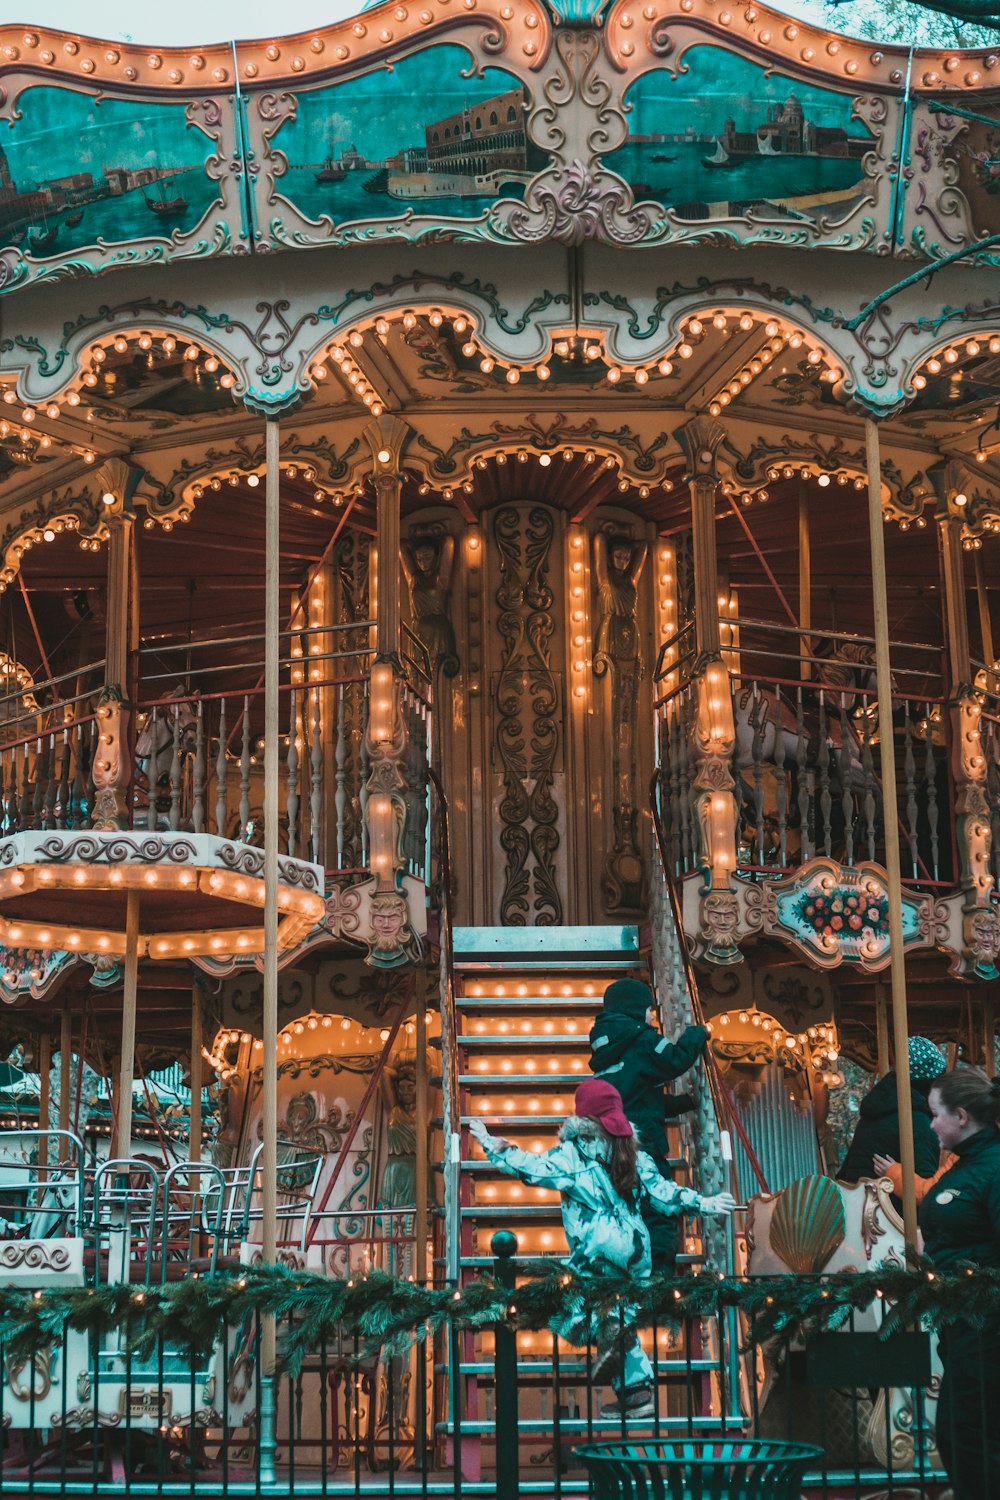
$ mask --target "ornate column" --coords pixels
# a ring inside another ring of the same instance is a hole
[[[715,513],[718,480],[716,452],[725,435],[723,427],[709,418],[697,417],[676,433],[687,457],[692,509],[692,534],[695,592],[695,633],[698,656],[693,675],[697,701],[692,740],[697,769],[692,788],[705,882],[700,901],[699,935],[707,956],[717,963],[736,963],[742,959],[736,940],[739,917],[738,899],[731,885],[736,862],[738,806],[731,767],[735,746],[735,728],[729,675],[722,658],[719,619]]]
[[[404,679],[400,651],[400,532],[401,456],[412,430],[398,418],[383,416],[364,429],[371,448],[376,499],[377,597],[376,650],[370,678],[370,698],[365,740],[370,769],[366,814],[370,865],[373,875],[368,963],[381,968],[396,967],[419,956],[420,945],[411,923],[403,881],[407,801],[406,763],[408,736],[402,701]]]
[[[928,469],[938,500],[938,518],[946,620],[949,674],[948,722],[957,847],[959,858],[958,880],[964,893],[962,972],[995,974],[999,936],[990,906],[990,896],[994,882],[991,870],[991,832],[986,790],[986,761],[981,740],[981,705],[973,690],[965,578],[961,534],[966,501],[962,469],[952,460]]]
[[[100,735],[99,748],[93,769],[95,792],[93,827],[109,832],[130,826],[128,792],[132,774],[129,722],[129,670],[137,640],[137,581],[135,565],[134,522],[131,500],[139,475],[120,459],[110,459],[99,472],[109,532],[106,609],[105,680],[96,710]]]

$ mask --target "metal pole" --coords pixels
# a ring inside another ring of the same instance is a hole
[[[132,1104],[135,1058],[139,921],[140,900],[138,891],[130,889],[127,894],[126,935],[121,1042],[117,1089],[117,1124],[115,1156],[130,1157],[132,1137]]]
[[[803,633],[800,637],[800,654],[803,659],[800,663],[800,678],[807,681],[811,674],[811,665],[805,658],[812,655],[811,638],[808,632],[811,622],[811,539],[809,519],[808,492],[804,481],[800,481],[798,504],[798,532],[799,576],[798,591],[799,623]]]
[[[429,1133],[426,1005],[424,977],[421,972],[417,979],[415,1030],[416,1063],[415,1078],[416,1085],[415,1120],[417,1150],[415,1168],[415,1280],[417,1285],[425,1284],[427,1277],[428,1201],[428,1160],[427,1145]]]
[[[877,1075],[880,1080],[891,1070],[889,1043],[889,1017],[888,1002],[884,986],[877,980],[875,988],[877,1056]]]
[[[59,1102],[59,1128],[61,1132],[68,1132],[70,1127],[72,1047],[72,1014],[67,1005],[62,1011],[60,1021],[60,1079]]]
[[[893,1033],[899,1121],[904,1231],[907,1246],[916,1250],[917,1228],[913,1123],[908,1048],[907,1000],[901,900],[901,876],[894,737],[892,726],[892,686],[890,656],[879,437],[876,423],[868,417],[865,424],[868,479],[869,522],[872,575],[881,780],[883,792],[883,818],[889,903],[890,967]]]
[[[496,1492],[497,1500],[516,1500],[520,1493],[519,1476],[518,1387],[516,1331],[505,1321],[495,1325],[495,1390]],[[496,1284],[511,1298],[515,1295],[517,1237],[508,1231],[499,1231],[492,1237],[491,1246],[494,1256],[494,1276]],[[460,1420],[456,1402],[455,1420],[456,1431]]]
[[[992,615],[988,589],[985,578],[982,553],[978,551],[974,555],[974,562],[981,641],[982,661],[989,671],[988,686],[993,690],[995,679],[992,670],[995,659],[993,641]]]
[[[191,1101],[189,1121],[189,1159],[193,1162],[200,1162],[202,1153],[202,1145],[203,1035],[201,991],[196,980],[192,985],[190,1077]]]
[[[51,1035],[46,1028],[39,1037],[39,1056],[38,1060],[40,1084],[39,1091],[39,1130],[44,1132],[48,1131],[50,1124],[51,1074]],[[49,1141],[47,1134],[41,1134],[39,1138],[39,1165],[43,1170],[48,1167]]]
[[[276,419],[266,420],[265,615],[264,706],[264,887],[262,1138],[261,1170],[262,1184],[262,1254],[265,1267],[276,1264],[277,1156],[278,907],[277,902],[278,859],[279,665],[279,425]],[[261,1345],[260,1479],[263,1485],[275,1483],[276,1418],[274,1380],[276,1329],[273,1314],[262,1319]]]

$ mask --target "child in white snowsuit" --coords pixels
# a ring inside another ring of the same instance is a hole
[[[562,1219],[570,1251],[569,1267],[582,1277],[625,1274],[638,1281],[649,1278],[651,1266],[649,1233],[640,1210],[646,1197],[665,1213],[729,1214],[736,1202],[728,1193],[706,1198],[663,1177],[649,1156],[639,1149],[616,1088],[601,1079],[584,1080],[575,1093],[575,1114],[562,1125],[559,1145],[543,1153],[527,1152],[491,1135],[479,1120],[469,1126],[490,1161],[502,1171],[532,1185],[559,1191],[562,1196]],[[601,1413],[643,1418],[653,1413],[653,1369],[631,1325],[635,1308],[623,1307],[614,1318],[588,1320],[581,1304],[551,1325],[558,1335],[578,1344],[594,1339],[597,1355],[591,1370],[595,1379],[614,1373],[610,1380],[618,1399]],[[621,1349],[625,1351],[620,1371],[617,1367]]]

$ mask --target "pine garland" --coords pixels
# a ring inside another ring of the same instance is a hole
[[[197,1358],[207,1358],[225,1326],[239,1327],[267,1313],[279,1322],[282,1365],[294,1376],[308,1354],[335,1337],[357,1338],[359,1353],[397,1353],[451,1323],[467,1330],[501,1323],[515,1329],[540,1330],[571,1313],[627,1317],[638,1326],[665,1328],[734,1308],[745,1318],[747,1343],[835,1328],[879,1300],[885,1308],[882,1335],[911,1326],[939,1327],[959,1318],[977,1324],[1000,1319],[1000,1270],[969,1267],[955,1274],[937,1275],[925,1261],[914,1261],[906,1268],[886,1265],[870,1272],[811,1277],[787,1276],[740,1278],[705,1273],[680,1279],[657,1277],[641,1284],[625,1278],[582,1279],[563,1267],[518,1262],[519,1284],[513,1292],[484,1275],[460,1288],[425,1288],[375,1270],[344,1280],[283,1268],[248,1268],[238,1275],[195,1276],[162,1285],[126,1285],[30,1292],[14,1287],[0,1288],[0,1339],[5,1357],[18,1362],[60,1341],[68,1331],[99,1334],[121,1329],[138,1358],[149,1357],[161,1342]]]

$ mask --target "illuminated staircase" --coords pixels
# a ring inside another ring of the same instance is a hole
[[[556,1143],[559,1126],[572,1111],[575,1088],[589,1073],[589,1032],[607,985],[626,975],[651,980],[635,927],[456,929],[454,936],[457,1027],[456,1046],[462,1143],[458,1198],[459,1267],[463,1278],[494,1264],[489,1242],[499,1229],[515,1233],[520,1257],[562,1257],[567,1253],[557,1193],[521,1184],[492,1167],[468,1132],[469,1120],[482,1117],[491,1131],[528,1150],[543,1150]],[[519,1432],[523,1444],[551,1445],[556,1404],[559,1441],[581,1441],[581,1434],[613,1436],[621,1431],[621,1418],[599,1416],[599,1399],[611,1395],[607,1388],[588,1394],[586,1353],[560,1345],[557,1404],[550,1333],[518,1333],[518,1374],[521,1387]],[[462,1467],[470,1479],[478,1473],[480,1449],[490,1446],[493,1432],[493,1345],[491,1333],[463,1336],[458,1371],[463,1390]],[[708,1388],[718,1362],[686,1348],[680,1333],[663,1331],[657,1334],[658,1430],[688,1427],[686,1398],[698,1386],[697,1405],[706,1411],[712,1404]],[[687,1163],[677,1127],[671,1129],[672,1162],[678,1181],[686,1182]],[[678,1264],[701,1261],[697,1240],[684,1240]],[[648,1353],[652,1355],[651,1334],[642,1335]]]

